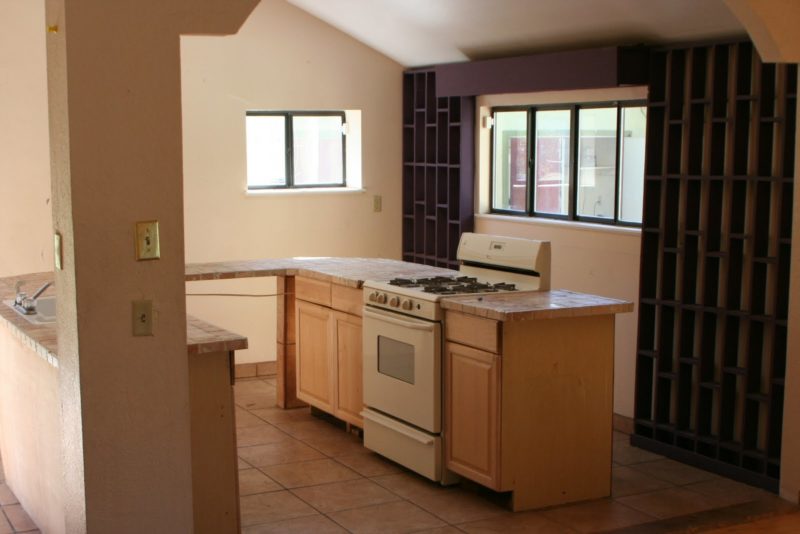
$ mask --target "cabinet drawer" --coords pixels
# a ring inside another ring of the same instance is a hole
[[[441,480],[442,467],[441,463],[442,453],[442,438],[438,435],[431,435],[367,408],[362,413],[364,424],[364,447],[374,451],[434,481]]]
[[[325,306],[331,307],[331,283],[329,282],[297,276],[295,280],[295,294],[297,299],[315,303]]]
[[[501,349],[500,323],[497,321],[452,311],[447,311],[445,317],[445,335],[447,340],[499,354]]]
[[[331,293],[332,307],[336,310],[358,316],[362,316],[363,300],[363,293],[361,289],[352,288],[337,284],[332,284],[331,289]]]

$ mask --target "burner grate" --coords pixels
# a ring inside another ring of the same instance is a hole
[[[466,276],[451,277],[441,276],[422,278],[415,279],[411,278],[396,278],[389,281],[389,285],[405,288],[418,288],[423,292],[431,294],[442,295],[472,294],[479,293],[492,293],[502,291],[517,291],[515,284],[507,283],[492,283],[479,281],[476,277]]]

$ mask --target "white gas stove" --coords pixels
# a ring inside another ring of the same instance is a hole
[[[464,233],[460,240],[457,257],[461,263],[460,271],[451,275],[425,278],[399,278],[388,281],[365,281],[363,318],[364,442],[365,446],[435,481],[446,483],[452,479],[444,467],[441,438],[442,424],[442,363],[443,329],[440,299],[451,296],[521,291],[548,290],[550,286],[550,242],[545,242],[468,233]]]
[[[548,290],[550,286],[550,243],[546,242],[469,233],[463,233],[456,256],[462,263],[459,274],[422,278],[397,278],[387,281],[368,281],[364,283],[364,305],[398,312],[407,315],[432,320],[440,320],[441,313],[438,301],[444,297],[460,295],[519,291]]]

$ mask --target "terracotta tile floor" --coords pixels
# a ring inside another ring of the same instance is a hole
[[[532,512],[511,513],[502,506],[503,497],[469,482],[445,489],[363,448],[358,438],[326,418],[316,417],[308,409],[284,410],[275,407],[275,379],[239,379],[235,387],[242,528],[244,533],[398,533],[403,532],[444,533],[548,533],[621,532],[637,534],[710,531],[723,533],[800,532],[800,509],[768,493],[630,446],[627,435],[615,432],[612,497]],[[4,482],[0,458],[0,534],[39,532]]]
[[[313,416],[309,409],[283,410],[275,407],[274,379],[246,379],[237,381],[235,388],[240,465],[241,513],[244,533],[387,533],[402,532],[448,533],[506,533],[647,532],[704,531],[722,528],[735,532],[766,532],[758,521],[781,520],[781,527],[793,517],[800,533],[800,509],[768,493],[631,446],[625,434],[614,432],[614,460],[611,498],[563,506],[535,512],[509,513],[502,505],[504,497],[467,482],[455,487],[441,487],[365,449],[357,436],[350,434],[327,418]]]

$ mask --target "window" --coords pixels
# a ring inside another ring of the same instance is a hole
[[[284,188],[346,187],[345,147],[345,111],[248,111],[246,115],[247,185],[249,190]]]
[[[638,102],[619,104],[595,104],[536,107],[493,108],[492,113],[492,191],[491,208],[495,212],[576,220],[612,224],[641,225],[646,115],[646,108]]]

